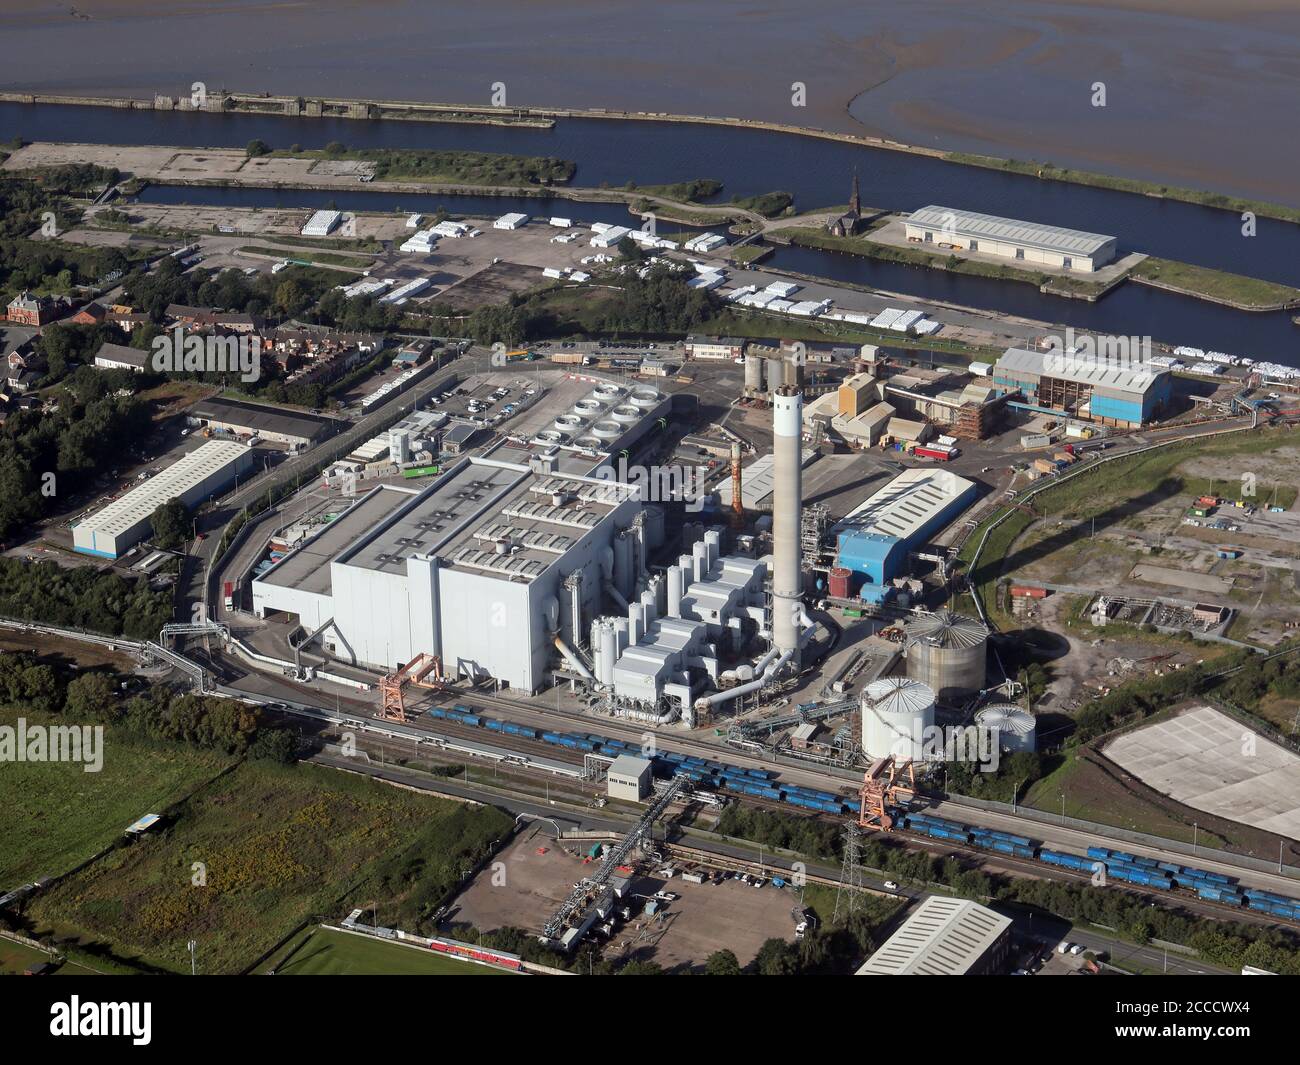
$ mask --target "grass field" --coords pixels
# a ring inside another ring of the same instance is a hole
[[[105,729],[102,771],[96,773],[84,772],[82,765],[66,763],[15,763],[0,770],[0,808],[4,821],[3,844],[0,848],[0,885],[7,889],[43,877],[66,872],[123,836],[124,829],[144,813],[160,812],[221,771],[231,760],[217,754],[176,747],[150,746],[112,729]],[[32,710],[0,709],[0,724],[14,726],[21,715],[29,725],[66,722]]]
[[[1252,309],[1269,309],[1290,305],[1300,299],[1300,290],[1278,283],[1160,258],[1148,257],[1134,269],[1132,276],[1159,282],[1189,293],[1226,301],[1239,306]]]
[[[325,929],[314,932],[296,952],[275,970],[279,975],[509,975],[506,971],[446,957],[427,950],[386,942],[355,934]]]
[[[9,975],[22,974],[30,965],[50,960],[49,955],[23,944],[0,938],[0,975]],[[100,975],[92,969],[69,961],[64,963],[55,971],[54,975],[70,975],[83,976]]]
[[[37,931],[107,944],[113,956],[162,970],[188,970],[187,939],[201,941],[200,970],[207,973],[243,972],[303,922],[328,918],[377,897],[385,900],[385,921],[417,932],[462,873],[509,830],[510,820],[502,811],[423,796],[310,764],[285,767],[266,762],[248,762],[198,792],[178,810],[174,823],[158,834],[111,853],[33,902],[29,913]]]
[[[1292,444],[1292,438],[1279,429],[1253,432],[1247,431],[1224,437],[1171,445],[1149,452],[1112,461],[1091,472],[1086,471],[1036,494],[1029,502],[1037,514],[1079,521],[1096,518],[1098,529],[1131,520],[1147,508],[1172,497],[1191,497],[1211,490],[1232,495],[1240,480],[1235,467],[1226,461],[1251,456],[1261,457]],[[968,571],[968,583],[997,621],[1007,621],[1007,615],[998,616],[993,587],[1000,578],[1012,578],[1016,568],[1006,569],[1006,561],[1035,518],[1023,511],[1015,511],[990,534],[975,568]],[[1191,461],[1209,456],[1226,463],[1216,482],[1207,477],[1185,474],[1180,468]],[[1007,511],[1000,507],[967,539],[959,557],[968,566],[989,525]],[[1256,485],[1256,498],[1267,498],[1274,486]],[[1293,486],[1280,486],[1277,498],[1286,498]]]

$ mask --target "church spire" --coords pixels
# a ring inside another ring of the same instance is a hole
[[[858,218],[861,214],[858,173],[855,166],[853,175],[850,200],[849,205],[849,212],[854,218]]]

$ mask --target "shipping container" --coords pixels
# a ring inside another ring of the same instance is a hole
[[[1022,598],[1034,598],[1038,599],[1045,598],[1048,593],[1046,589],[1037,587],[1027,586],[1012,586],[1010,592],[1013,597]]]

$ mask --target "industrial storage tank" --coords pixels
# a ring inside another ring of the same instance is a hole
[[[1036,720],[1030,712],[1014,704],[989,705],[977,712],[974,719],[977,726],[998,731],[999,749],[1008,752],[1034,752],[1036,748]]]
[[[829,582],[828,590],[831,597],[841,599],[850,598],[851,590],[852,571],[844,567],[832,567],[829,572]]]
[[[748,355],[745,360],[744,367],[744,389],[750,393],[757,393],[763,391],[764,375],[764,369],[763,360],[755,355]]]
[[[874,759],[892,755],[902,760],[924,761],[925,743],[935,720],[935,694],[927,684],[909,678],[895,677],[875,681],[867,686],[861,698],[862,746],[869,758]]]
[[[905,624],[905,650],[908,677],[926,683],[943,703],[959,703],[985,688],[988,628],[978,621],[946,610],[941,610],[932,614],[923,615]]]

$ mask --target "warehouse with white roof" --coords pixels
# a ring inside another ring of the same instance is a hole
[[[157,508],[175,497],[190,509],[221,491],[253,465],[254,455],[249,447],[241,443],[213,440],[205,443],[156,475],[73,527],[73,545],[75,551],[114,560],[151,534],[151,516]]]
[[[838,566],[850,569],[858,596],[879,603],[890,594],[890,582],[906,568],[908,553],[924,546],[932,536],[951,522],[975,500],[976,488],[974,483],[947,470],[923,467],[907,470],[869,497],[834,527],[838,545]]]
[[[856,975],[996,975],[1004,970],[1010,951],[1011,920],[989,908],[967,900],[930,895],[858,970]]]
[[[1115,259],[1117,244],[1116,237],[934,205],[919,208],[903,221],[908,240],[939,248],[998,256],[1028,265],[1090,273]]]

